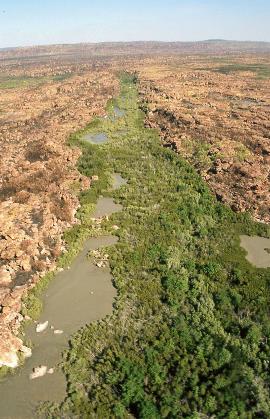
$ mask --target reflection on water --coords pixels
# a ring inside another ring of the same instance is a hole
[[[125,111],[120,109],[119,107],[115,106],[114,108],[114,112],[116,117],[123,117],[125,115]]]
[[[86,134],[82,136],[82,139],[93,144],[102,144],[107,142],[108,140],[108,138],[106,134],[104,133],[99,133],[97,134]]]

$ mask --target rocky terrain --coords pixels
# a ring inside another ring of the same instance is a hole
[[[78,192],[89,187],[91,180],[80,175],[76,168],[76,163],[80,154],[79,149],[70,148],[65,143],[69,134],[83,127],[96,115],[104,115],[106,102],[118,92],[118,82],[110,68],[102,64],[98,65],[86,64],[79,67],[58,63],[53,64],[49,62],[44,65],[37,65],[30,62],[20,66],[9,65],[5,62],[1,65],[0,82],[0,132],[1,154],[0,171],[1,175],[0,190],[0,365],[15,366],[18,361],[16,353],[18,349],[23,350],[22,341],[17,336],[22,317],[20,313],[22,295],[48,271],[55,269],[55,261],[65,247],[61,237],[64,230],[77,222],[75,214],[79,205]]]
[[[119,68],[138,72],[141,98],[147,105],[147,125],[159,129],[165,145],[173,148],[189,160],[208,183],[217,197],[237,211],[249,210],[257,220],[270,222],[269,203],[270,146],[269,141],[270,60],[268,43],[227,43],[223,41],[208,41],[203,43],[140,43],[62,45],[0,50],[0,142],[1,146],[0,179],[0,366],[16,366],[18,362],[17,350],[28,353],[18,335],[20,323],[23,319],[20,313],[22,296],[47,272],[55,269],[55,260],[64,249],[62,233],[77,221],[75,215],[79,205],[78,195],[81,190],[89,187],[91,180],[80,175],[75,166],[80,154],[79,150],[67,146],[66,141],[71,133],[83,127],[96,115],[104,115],[106,102],[118,93],[118,83],[116,73]],[[240,50],[242,55],[233,55]]]
[[[269,191],[270,169],[270,136],[269,132],[270,90],[270,56],[251,56],[245,55],[230,58],[222,57],[205,57],[199,56],[171,58],[157,60],[153,59],[137,65],[141,87],[141,97],[147,104],[149,126],[158,128],[166,146],[172,147],[187,158],[209,184],[219,199],[238,211],[250,211],[256,219],[266,222],[270,222],[270,195]]]
[[[16,61],[16,59],[31,60],[39,58],[39,62],[45,60],[49,57],[54,59],[59,57],[63,60],[73,61],[80,60],[80,63],[94,57],[102,57],[107,60],[110,57],[122,56],[126,58],[133,56],[146,56],[150,55],[157,56],[166,56],[184,54],[212,54],[223,55],[239,53],[270,53],[270,42],[232,41],[217,39],[211,39],[209,40],[194,42],[160,42],[156,41],[118,42],[88,43],[74,44],[65,44],[47,45],[0,49],[0,59]]]

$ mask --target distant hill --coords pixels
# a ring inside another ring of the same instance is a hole
[[[156,41],[118,42],[89,43],[71,44],[67,44],[45,45],[28,47],[8,48],[0,49],[0,59],[24,58],[28,58],[40,56],[77,56],[84,57],[129,55],[184,54],[229,54],[246,52],[247,53],[270,53],[270,42],[236,41],[231,41],[219,39],[209,39],[209,40],[194,42],[160,42]]]

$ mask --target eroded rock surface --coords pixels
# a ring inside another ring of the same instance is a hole
[[[91,180],[81,175],[75,166],[80,155],[79,149],[69,147],[66,142],[70,134],[83,127],[95,116],[105,115],[105,106],[108,100],[118,93],[118,81],[108,65],[84,64],[80,66],[56,63],[49,61],[45,64],[38,64],[27,61],[19,66],[15,63],[0,62],[0,142],[1,150],[0,171],[1,175],[0,186],[0,365],[15,367],[19,364],[17,353],[23,346],[22,340],[17,337],[22,317],[20,313],[22,296],[48,271],[55,269],[55,261],[64,248],[62,233],[73,224],[77,222],[75,214],[79,206],[78,195],[80,191],[90,187]],[[5,88],[5,83],[1,83],[2,74],[17,81],[13,88]]]
[[[214,57],[216,58],[198,56],[165,58],[161,60],[153,59],[137,65],[141,82],[140,91],[142,99],[148,104],[148,125],[159,129],[165,145],[173,148],[189,160],[208,183],[219,199],[238,211],[251,211],[255,219],[270,222],[270,138],[269,134],[270,88],[270,55],[258,56],[244,56],[238,57]],[[249,67],[254,71],[246,71]]]

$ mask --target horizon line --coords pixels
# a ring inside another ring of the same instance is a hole
[[[80,45],[89,45],[112,44],[120,44],[149,43],[157,43],[170,44],[183,43],[181,44],[189,43],[191,44],[207,42],[226,42],[249,43],[255,43],[270,44],[270,41],[254,40],[247,40],[249,39],[244,40],[215,38],[210,38],[208,39],[197,40],[191,41],[183,41],[179,40],[175,41],[150,40],[123,41],[100,41],[96,42],[90,41],[72,42],[57,43],[50,43],[32,44],[12,46],[0,47],[0,51],[3,50],[8,50],[20,48],[27,48],[57,46]]]

